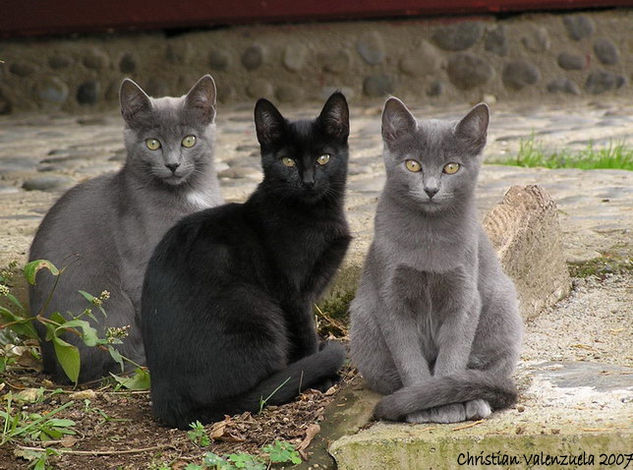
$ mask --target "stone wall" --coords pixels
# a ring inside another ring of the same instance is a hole
[[[118,84],[126,75],[138,81],[151,95],[183,94],[201,74],[211,72],[218,85],[220,101],[251,101],[264,96],[283,103],[321,100],[335,89],[341,89],[353,100],[377,100],[390,93],[411,101],[443,103],[461,101],[521,99],[568,99],[575,96],[609,93],[630,93],[629,77],[633,69],[632,38],[633,10],[619,10],[562,14],[527,14],[504,19],[488,17],[423,20],[377,21],[248,26],[193,32],[172,36],[161,33],[120,34],[62,39],[13,40],[0,43],[0,114],[55,109],[74,111],[117,107]]]

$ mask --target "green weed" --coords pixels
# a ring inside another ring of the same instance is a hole
[[[0,441],[0,446],[8,442],[20,439],[35,440],[43,441],[60,439],[65,435],[72,435],[76,433],[73,429],[75,422],[71,420],[54,418],[53,416],[63,410],[71,406],[74,402],[70,401],[44,415],[36,413],[29,413],[13,407],[14,398],[11,391],[4,396],[6,403],[3,410],[0,410],[0,417],[3,421],[2,434]]]
[[[29,461],[28,468],[34,470],[48,470],[53,468],[49,462],[47,457],[59,455],[59,452],[52,448],[48,448],[42,451],[29,449],[21,449],[19,448],[14,451],[15,455]]]
[[[262,451],[268,455],[271,462],[274,463],[285,463],[289,462],[295,464],[301,463],[301,459],[299,454],[291,443],[283,441],[275,440],[272,444],[262,447]]]
[[[196,421],[188,425],[193,429],[187,432],[187,435],[192,442],[200,447],[204,447],[209,446],[211,442],[209,436],[208,436],[204,427],[199,421]]]
[[[97,331],[85,318],[89,318],[98,321],[93,312],[96,308],[104,317],[108,315],[103,306],[109,298],[109,291],[104,291],[97,297],[84,291],[77,291],[86,301],[88,306],[78,314],[68,313],[69,318],[56,311],[45,317],[44,314],[54,294],[58,282],[65,268],[59,269],[48,260],[36,260],[26,264],[23,271],[24,277],[28,284],[35,285],[37,273],[41,270],[48,270],[55,278],[55,282],[44,304],[39,312],[29,313],[11,291],[13,272],[11,268],[0,272],[0,298],[7,298],[6,306],[0,306],[0,330],[3,334],[0,338],[1,344],[16,344],[39,339],[33,323],[38,322],[46,328],[45,341],[52,342],[56,357],[64,372],[71,381],[77,384],[81,366],[79,348],[62,338],[69,334],[76,335],[86,346],[99,348],[108,352],[124,371],[124,361],[134,365],[136,369],[131,377],[120,377],[112,374],[121,387],[137,390],[149,390],[150,382],[149,373],[140,365],[120,354],[114,346],[121,343],[127,335],[129,327],[109,328],[104,338],[99,337]],[[11,361],[7,354],[0,356],[0,372],[4,371]]]
[[[261,413],[266,405],[268,401],[271,398],[292,378],[288,377],[285,381],[280,384],[269,396],[264,399],[265,398],[261,397],[259,402],[260,406],[259,409],[259,413]]]
[[[222,457],[212,452],[208,452],[204,454],[203,460],[201,464],[191,463],[184,467],[185,470],[233,470],[237,469],[252,470],[267,470],[274,464],[290,464],[295,465],[301,463],[302,461],[299,453],[291,443],[283,441],[275,440],[272,444],[261,447],[262,455],[258,456],[245,453],[235,453]]]
[[[516,156],[501,160],[496,160],[488,163],[526,167],[542,167],[551,169],[564,168],[593,169],[621,169],[633,171],[633,149],[622,142],[610,142],[604,147],[595,147],[591,142],[586,148],[576,151],[564,149],[553,151],[549,151],[543,148],[542,144],[532,137],[525,140],[520,140],[519,149]]]

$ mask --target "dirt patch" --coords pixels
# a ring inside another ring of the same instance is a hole
[[[55,418],[69,419],[75,422],[76,435],[50,442],[21,440],[7,443],[0,448],[0,469],[29,469],[29,462],[18,456],[30,447],[41,449],[47,448],[57,450],[60,454],[49,456],[48,461],[52,468],[72,470],[107,469],[158,469],[163,468],[182,469],[190,463],[200,464],[205,453],[210,451],[221,456],[242,451],[256,456],[262,447],[277,439],[290,442],[297,446],[316,430],[316,426],[323,418],[325,410],[343,385],[351,380],[354,372],[346,370],[342,381],[325,392],[310,390],[305,392],[294,402],[278,407],[269,407],[257,414],[246,413],[226,418],[223,422],[207,425],[204,430],[211,439],[210,445],[203,447],[196,445],[184,431],[162,427],[152,418],[149,392],[115,391],[112,385],[90,389],[83,395],[68,387],[61,387],[62,392],[54,393],[55,388],[43,374],[30,370],[13,369],[3,374],[4,392],[11,391],[14,395],[28,389],[45,388],[44,396],[35,403],[14,403],[14,412],[20,409],[24,412],[46,414],[66,404],[65,409],[55,414]],[[309,451],[303,457],[311,455]]]

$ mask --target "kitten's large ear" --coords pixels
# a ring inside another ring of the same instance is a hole
[[[260,144],[265,147],[269,146],[281,138],[285,124],[285,119],[273,104],[267,100],[262,98],[257,101],[254,112],[254,117],[256,129],[257,137]]]
[[[404,134],[411,133],[417,128],[417,122],[415,118],[402,101],[395,97],[390,97],[385,103],[382,114],[382,135],[385,142],[391,144]]]
[[[200,78],[187,94],[185,100],[185,107],[197,113],[199,118],[203,123],[208,124],[212,123],[216,113],[215,109],[216,101],[216,87],[213,79],[209,73]]]
[[[138,115],[148,113],[151,111],[152,107],[151,101],[149,97],[135,82],[128,78],[127,78],[122,81],[119,96],[120,94],[120,104],[122,116],[128,125],[132,125]]]
[[[339,92],[334,92],[329,98],[325,104],[317,120],[320,122],[327,134],[341,140],[347,139],[349,135],[349,111],[347,102],[345,96]]]
[[[455,127],[455,135],[467,143],[471,148],[474,153],[479,154],[485,145],[487,136],[487,132],[489,121],[489,106],[484,103],[480,103],[474,107],[469,112]]]

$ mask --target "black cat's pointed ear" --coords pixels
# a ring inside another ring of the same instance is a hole
[[[139,116],[151,112],[152,106],[150,98],[133,80],[127,78],[123,80],[120,89],[120,105],[122,115],[127,124],[131,126],[137,121]]]
[[[257,101],[254,112],[254,117],[257,136],[259,142],[261,146],[266,147],[270,146],[281,138],[286,121],[276,107],[268,100],[262,98]]]
[[[216,112],[216,87],[213,79],[209,73],[200,78],[187,94],[185,100],[185,106],[196,113],[198,118],[205,124],[209,124],[213,122]]]
[[[482,151],[487,139],[487,132],[489,121],[489,108],[487,104],[483,103],[479,103],[469,111],[469,113],[460,121],[455,125],[455,135],[467,144],[473,153],[478,154]]]
[[[327,134],[341,140],[346,140],[349,135],[349,108],[345,96],[340,92],[335,92],[327,100],[318,118],[318,120]]]
[[[403,135],[411,133],[417,128],[417,122],[415,118],[402,101],[395,97],[390,97],[385,103],[382,114],[382,135],[385,142],[391,144],[397,140]]]

